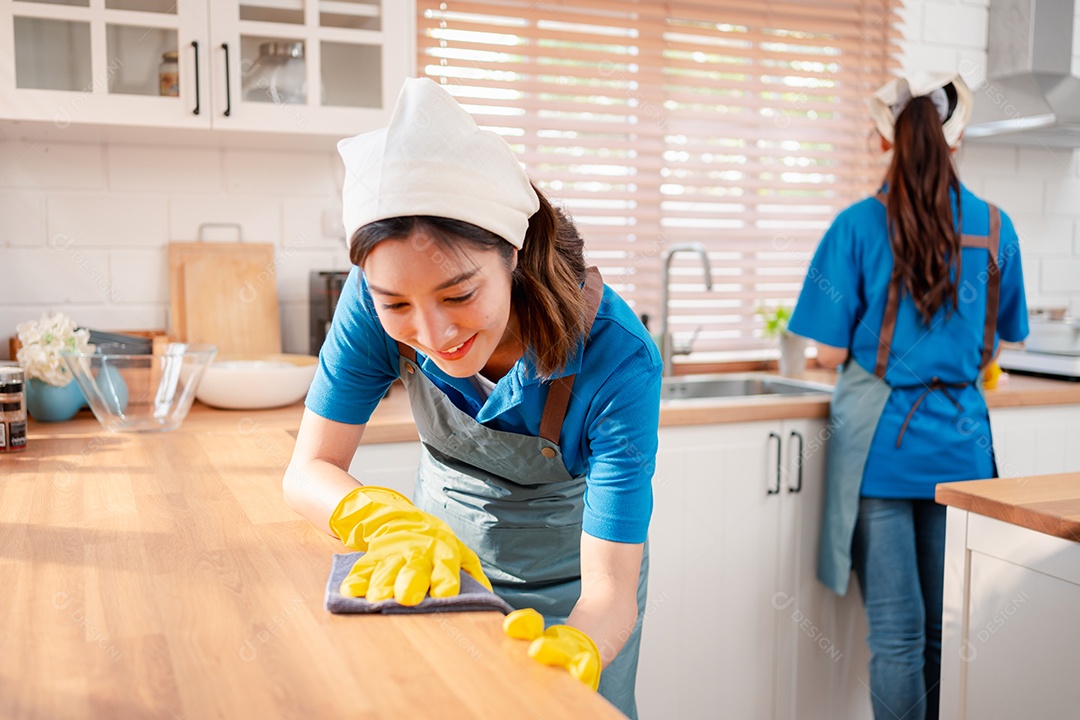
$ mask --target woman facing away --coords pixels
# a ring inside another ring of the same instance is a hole
[[[454,99],[430,79],[411,79],[405,83],[388,127],[338,144],[346,168],[342,208],[354,268],[339,301],[310,393],[283,489],[292,508],[351,548],[365,552],[341,587],[344,594],[415,605],[427,595],[444,598],[459,593],[459,572],[467,572],[517,609],[503,625],[512,636],[535,639],[528,652],[539,661],[564,667],[631,717],[636,717],[634,688],[648,574],[646,538],[652,507],[651,481],[655,463],[662,363],[656,347],[633,311],[584,263],[583,242],[573,225],[532,185],[505,140],[479,128]],[[412,501],[392,490],[362,485],[347,472],[372,412],[395,379],[405,383],[423,447]]]
[[[995,477],[996,469],[981,375],[996,355],[998,340],[1021,341],[1029,332],[1018,239],[1009,217],[962,186],[951,157],[971,113],[972,95],[959,75],[896,79],[879,89],[870,100],[871,113],[891,160],[880,192],[841,211],[818,246],[804,286],[788,329],[817,341],[822,365],[841,368],[831,407],[832,432],[827,461],[825,511],[819,557],[818,578],[838,594],[844,594],[853,568],[862,594],[869,627],[871,701],[876,719],[930,720],[938,718],[945,509],[934,502],[936,483]]]

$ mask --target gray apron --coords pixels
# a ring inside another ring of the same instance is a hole
[[[894,267],[881,328],[875,371],[872,375],[850,357],[840,372],[830,405],[830,423],[832,431],[827,452],[824,509],[818,563],[818,579],[840,596],[846,594],[852,566],[851,546],[858,513],[861,486],[872,441],[884,408],[893,390],[910,388],[889,386],[884,379],[888,364],[902,289],[902,282]],[[914,402],[900,430],[896,443],[899,448],[906,429],[919,406],[930,392],[940,391],[955,404],[948,392],[949,388],[964,388],[973,383],[981,389],[981,371],[992,361],[993,355],[1000,288],[1000,274],[997,262],[1000,230],[1000,214],[997,206],[989,205],[990,219],[988,236],[962,235],[961,246],[988,249],[987,292],[983,345],[978,377],[968,382],[946,383],[935,377],[921,387],[925,390]],[[879,193],[876,198],[884,204],[884,194]]]
[[[542,613],[547,624],[563,624],[580,596],[580,548],[586,476],[571,477],[562,459],[558,440],[575,376],[552,379],[537,437],[487,428],[459,408],[419,370],[414,349],[399,342],[401,377],[409,393],[412,411],[422,443],[414,500],[417,507],[446,521],[462,541],[478,555],[495,592],[516,609],[531,607]],[[643,616],[646,605],[648,563],[646,546],[637,590],[638,618],[621,653],[602,673],[599,692],[625,714],[636,719],[634,690]],[[590,311],[586,339],[604,290],[599,271],[590,267],[585,286]],[[611,656],[600,646],[602,657]]]

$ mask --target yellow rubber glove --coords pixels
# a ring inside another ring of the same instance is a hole
[[[349,548],[365,551],[340,586],[342,595],[356,597],[365,596],[370,603],[393,598],[402,605],[418,605],[429,591],[433,598],[453,597],[460,592],[460,571],[464,570],[489,590],[492,586],[483,572],[477,555],[460,541],[448,525],[437,517],[419,510],[403,495],[387,488],[362,486],[345,496],[331,515],[329,523],[331,529]]]
[[[984,371],[983,380],[983,385],[984,389],[995,389],[1002,374],[1002,370],[998,363],[994,360],[988,365]]]
[[[544,664],[565,668],[571,675],[595,691],[599,685],[602,665],[599,651],[594,641],[583,631],[567,625],[554,625],[545,630],[543,616],[534,609],[526,608],[509,613],[504,619],[503,630],[510,637],[531,641],[528,653],[530,657]]]

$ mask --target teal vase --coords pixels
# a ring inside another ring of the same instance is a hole
[[[56,422],[70,420],[85,403],[85,398],[77,383],[73,379],[67,386],[59,387],[50,385],[36,378],[30,378],[26,384],[26,405],[28,414],[35,420],[39,422]]]

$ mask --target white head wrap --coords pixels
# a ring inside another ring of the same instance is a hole
[[[405,81],[388,127],[342,140],[337,145],[346,169],[342,194],[344,226],[349,243],[358,228],[376,221],[401,216],[430,215],[468,222],[502,237],[518,249],[522,247],[530,216],[538,210],[540,204],[527,176],[507,143],[495,133],[479,129],[470,115],[449,94],[429,78],[414,78]]]
[[[942,120],[942,129],[949,147],[956,146],[971,117],[973,102],[972,93],[960,75],[955,73],[920,73],[890,81],[877,90],[868,101],[870,114],[883,138],[890,143],[894,142],[894,128],[896,119],[911,100],[916,97],[928,96],[934,103]],[[950,84],[955,88],[957,99],[952,114],[948,116],[948,101],[945,89]]]

